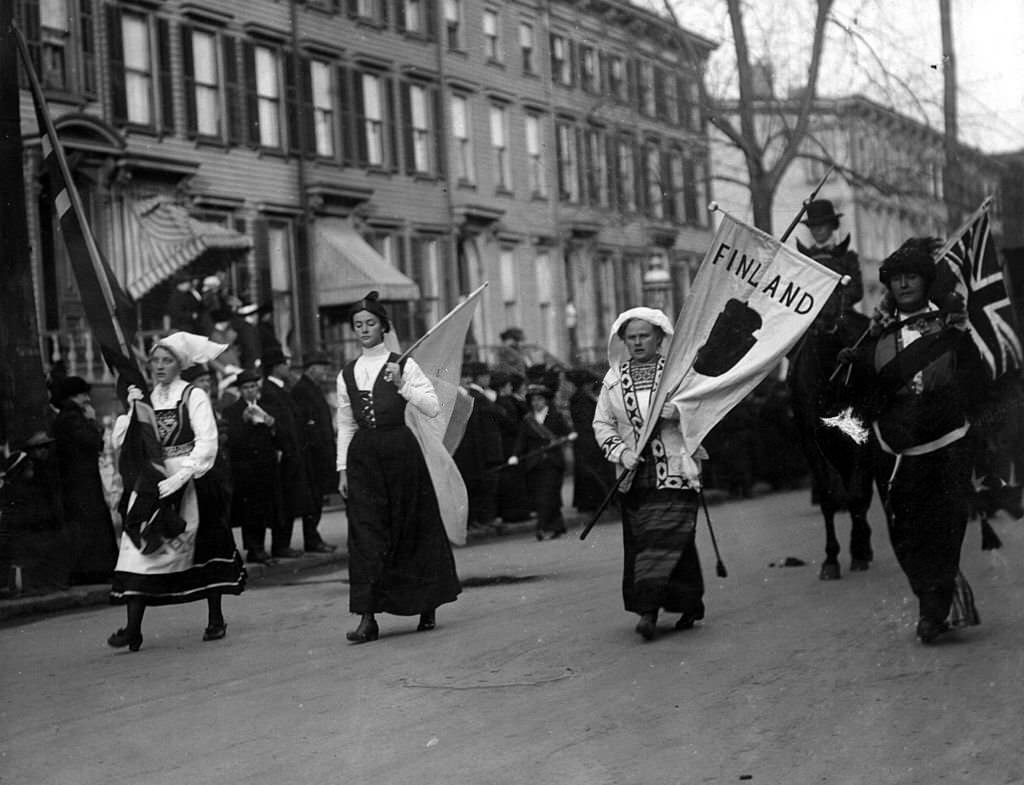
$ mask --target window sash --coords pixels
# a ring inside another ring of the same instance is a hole
[[[315,60],[310,62],[310,75],[312,99],[314,132],[316,151],[317,155],[324,157],[333,157],[335,152],[334,135],[334,113],[332,69],[328,63]]]
[[[279,54],[275,51],[266,47],[257,46],[254,51],[256,74],[256,87],[260,145],[271,148],[281,147],[281,116]]]
[[[127,118],[130,122],[142,125],[153,125],[155,121],[154,110],[152,50],[148,20],[140,14],[124,13],[122,17],[122,33],[125,79],[125,90]]]

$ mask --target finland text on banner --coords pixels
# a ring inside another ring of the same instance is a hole
[[[16,28],[16,36],[31,89],[41,138],[44,163],[49,179],[49,190],[80,296],[86,319],[108,365],[121,372],[129,371],[138,376],[138,366],[132,352],[134,305],[117,281],[97,245],[85,215],[80,196],[73,181],[69,165],[51,117],[21,31]]]
[[[987,199],[982,205],[949,240],[939,254],[939,264],[945,263],[955,278],[955,290],[965,299],[971,336],[993,380],[1022,366],[1022,346],[1013,324],[1013,308],[1007,293],[1002,270],[991,238],[989,211],[991,200]]]
[[[686,454],[693,455],[710,430],[780,362],[811,324],[842,277],[837,273],[785,246],[764,232],[742,223],[726,214],[700,267],[675,326],[675,332],[666,356],[666,365],[651,410],[658,411],[666,400],[679,410]]]
[[[423,451],[438,500],[442,518],[450,541],[458,545],[465,545],[468,510],[468,497],[462,477],[451,456],[462,437],[472,408],[472,399],[460,389],[462,358],[466,335],[481,293],[486,286],[481,286],[440,321],[409,353],[433,384],[440,404],[440,412],[433,418],[424,417],[415,407],[406,407],[406,422],[415,435]]]

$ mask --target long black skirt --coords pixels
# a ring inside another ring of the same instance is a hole
[[[404,426],[390,428],[360,428],[353,437],[347,456],[348,498],[347,502],[350,593],[350,609],[354,614],[385,612],[399,615],[414,615],[430,611],[456,599],[461,590],[453,555],[441,518],[435,493],[423,455],[412,432]]]
[[[625,610],[639,614],[650,613],[663,609],[670,612],[687,613],[702,616],[704,585],[695,540],[698,497],[695,491],[633,487],[620,497],[621,504],[624,548],[624,566],[622,587]]]

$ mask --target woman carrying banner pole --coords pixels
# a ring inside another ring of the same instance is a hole
[[[111,592],[111,602],[126,604],[127,624],[108,638],[109,646],[137,651],[142,643],[141,624],[146,607],[207,600],[209,620],[202,639],[209,642],[225,638],[227,626],[222,611],[222,594],[241,594],[247,577],[231,531],[225,522],[222,495],[204,486],[217,457],[219,439],[215,418],[207,393],[180,377],[184,369],[211,361],[227,347],[202,336],[179,331],[157,341],[149,355],[154,386],[147,404],[141,389],[134,385],[127,386],[128,413],[116,419],[112,439],[121,452],[120,467],[126,488],[122,504],[124,527]]]
[[[414,407],[427,418],[440,414],[439,398],[429,378],[411,357],[400,358],[384,341],[391,328],[389,317],[374,291],[351,307],[349,321],[362,350],[360,356],[345,366],[337,378],[337,462],[342,496],[346,499],[349,533],[350,611],[360,615],[359,625],[345,635],[355,645],[379,639],[378,613],[419,616],[418,631],[434,630],[438,606],[455,601],[461,590],[438,499],[422,449],[406,418],[406,407]]]
[[[662,341],[673,333],[673,325],[662,311],[639,306],[621,313],[612,325],[608,348],[609,370],[604,377],[594,416],[594,434],[607,460],[619,467],[620,473],[633,473],[619,485],[624,551],[622,590],[625,609],[641,616],[635,630],[646,641],[656,636],[658,615],[661,610],[680,614],[675,629],[685,630],[704,617],[704,582],[695,542],[695,533],[699,501],[699,456],[684,461],[678,410],[668,403],[657,413],[658,423],[639,453],[635,450],[666,362],[661,354]]]

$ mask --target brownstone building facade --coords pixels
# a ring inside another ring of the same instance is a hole
[[[18,0],[17,13],[103,252],[138,306],[144,327],[159,330],[172,276],[182,270],[199,279],[216,271],[242,299],[272,305],[274,325],[293,353],[325,346],[340,360],[349,350],[343,308],[373,287],[390,303],[401,339],[414,340],[477,284],[489,282],[470,337],[483,358],[506,326],[522,326],[531,342],[570,363],[600,358],[607,327],[619,309],[639,304],[679,306],[693,267],[709,241],[706,125],[697,104],[697,81],[712,43],[621,0],[535,1],[425,0]],[[39,318],[51,337],[49,358],[81,351],[88,333],[47,204],[47,185],[40,179],[38,134],[29,94],[23,90],[22,113]]]

